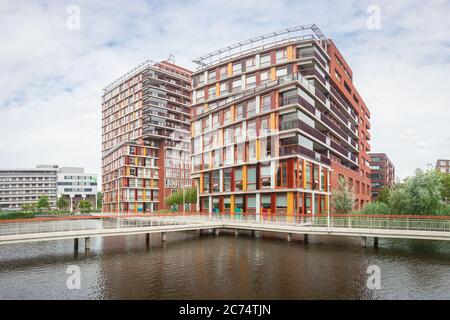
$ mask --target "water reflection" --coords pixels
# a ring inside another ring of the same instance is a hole
[[[369,240],[367,248],[360,248],[358,239],[338,237],[310,237],[310,244],[304,244],[296,236],[291,244],[275,234],[262,234],[256,240],[243,231],[238,238],[232,232],[216,237],[209,235],[199,237],[196,232],[169,234],[167,243],[162,245],[160,235],[152,235],[148,246],[144,235],[97,238],[91,238],[91,249],[86,254],[82,240],[77,257],[73,252],[73,240],[0,246],[0,299],[164,299],[168,298],[183,299],[398,299],[450,298],[450,247],[444,242],[380,239],[379,248],[375,250]],[[67,275],[66,270],[69,265],[78,265],[81,269],[81,290],[68,290],[66,286]],[[381,268],[381,290],[371,290],[366,287],[367,267],[375,264]]]

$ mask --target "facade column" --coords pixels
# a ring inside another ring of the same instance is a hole
[[[261,207],[261,195],[260,193],[256,193],[256,221],[260,221]]]
[[[88,238],[85,238],[85,250],[90,250],[90,237],[86,237]]]
[[[163,232],[161,234],[161,240],[162,242],[166,242],[167,240],[166,234],[167,233]]]

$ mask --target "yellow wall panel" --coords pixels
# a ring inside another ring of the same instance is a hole
[[[243,186],[243,191],[246,191],[247,189],[247,167],[245,164],[242,168],[242,172]]]
[[[220,96],[220,84],[218,81],[216,84],[216,96]]]
[[[234,214],[235,208],[235,200],[234,195],[230,195],[230,210],[232,214]]]
[[[288,192],[287,195],[287,215],[293,215],[294,209],[294,196],[293,192]]]
[[[228,76],[232,76],[232,64],[231,61],[228,65]]]
[[[271,69],[271,80],[276,80],[276,69],[277,68],[273,67]]]

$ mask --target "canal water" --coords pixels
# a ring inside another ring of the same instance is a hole
[[[243,231],[237,238],[233,233],[222,233],[217,237],[211,234],[200,237],[196,232],[168,234],[168,241],[163,244],[158,234],[152,235],[150,246],[146,246],[144,235],[97,238],[91,238],[91,250],[85,254],[83,241],[77,255],[73,253],[73,240],[9,245],[0,246],[0,299],[450,299],[450,242],[380,239],[378,249],[374,248],[370,239],[366,248],[361,248],[359,239],[338,237],[310,236],[309,244],[304,244],[296,236],[290,244],[278,234],[259,234],[255,239]],[[380,269],[380,288],[367,287],[367,279],[372,275],[367,272],[370,265]],[[80,289],[68,289],[67,282],[74,265],[80,272]]]

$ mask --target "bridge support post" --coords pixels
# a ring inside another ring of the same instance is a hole
[[[367,240],[365,236],[364,236],[362,237],[361,238],[361,247],[366,248],[367,242]]]
[[[239,236],[239,230],[237,229],[236,228],[234,232],[235,236]]]
[[[214,229],[215,236],[219,236],[220,231],[217,227],[216,229]]]
[[[90,237],[86,237],[85,240],[85,250],[90,250]]]
[[[308,243],[309,239],[308,238],[308,234],[304,234],[304,238],[302,239],[305,241],[303,241],[306,245]]]
[[[161,234],[161,240],[162,242],[166,242],[167,241],[166,234],[167,233],[163,232]]]
[[[378,237],[374,237],[374,247],[377,248],[378,248]]]
[[[77,253],[78,251],[79,244],[79,240],[78,238],[74,238],[74,252]]]
[[[256,235],[256,234],[255,230],[251,230],[251,237],[253,237],[253,239]]]
[[[149,246],[150,244],[150,233],[146,233],[146,241],[145,239],[146,243],[146,246]]]
[[[289,233],[287,235],[287,242],[291,242],[292,240],[292,235],[293,234]]]
[[[203,231],[204,230],[200,229],[198,231],[199,236],[202,236],[203,235]]]

